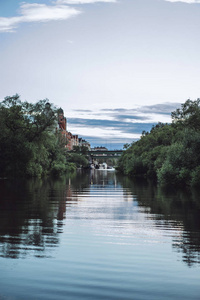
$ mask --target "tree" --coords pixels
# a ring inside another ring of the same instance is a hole
[[[89,151],[88,147],[84,145],[80,146],[74,146],[73,148],[73,152],[81,154],[86,156],[87,154],[88,156],[88,151]]]
[[[14,96],[10,97],[11,96],[5,97],[4,101],[0,103],[1,123],[3,121],[9,131],[14,134],[18,134],[19,132],[25,136],[29,142],[31,142],[40,137],[42,132],[47,130],[51,130],[53,125],[55,128],[55,123],[57,119],[57,108],[53,104],[49,103],[48,99],[41,100],[34,104],[30,103],[21,101],[18,94]]]
[[[87,167],[89,162],[88,162],[87,158],[83,155],[76,153],[69,153],[67,156],[67,162],[72,163],[73,163],[77,166],[75,167]]]
[[[39,175],[50,172],[53,165],[57,161],[62,165],[62,169],[64,168],[66,160],[64,151],[64,147],[61,143],[59,138],[56,134],[57,118],[57,109],[53,104],[49,103],[48,99],[41,100],[34,104],[21,101],[19,96],[17,94],[11,97],[6,97],[0,104],[0,176],[22,176],[26,175],[33,176]]]
[[[164,124],[159,122],[157,125],[153,126],[149,133],[143,132],[141,139],[134,143],[129,148],[125,150],[119,160],[118,169],[125,174],[131,176],[140,176],[154,178],[158,179],[159,183],[163,184],[184,186],[185,185],[195,185],[199,184],[200,172],[200,155],[199,151],[200,143],[200,97],[194,101],[188,100],[178,109],[172,112],[172,124]]]
[[[183,104],[182,104],[180,109],[176,109],[175,111],[171,113],[173,123],[180,123],[182,126],[187,127],[193,128],[197,130],[200,130],[200,98],[196,99],[198,100],[193,101],[189,99]]]

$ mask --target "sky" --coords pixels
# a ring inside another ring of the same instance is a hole
[[[68,122],[68,130],[88,140],[92,146],[105,146],[111,149],[121,149],[125,143],[130,143],[140,138],[142,131],[149,131],[153,125],[159,122],[171,122],[171,113],[188,99],[194,100],[200,97],[200,61],[199,57],[200,41],[199,37],[200,21],[200,0],[184,0],[180,1],[170,0],[27,0],[23,2],[15,0],[0,0],[0,102],[6,97],[18,93],[23,101],[35,102],[47,98],[58,107],[62,107]]]

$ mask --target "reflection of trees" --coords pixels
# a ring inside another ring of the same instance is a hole
[[[173,238],[173,248],[182,254],[182,260],[190,266],[196,263],[200,263],[200,210],[199,191],[195,190],[176,190],[164,189],[144,180],[131,180],[126,177],[117,176],[118,181],[126,188],[131,190],[132,194],[136,195],[139,206],[142,206],[147,214],[149,213],[154,215],[155,220],[157,227],[161,224],[166,226],[168,228],[173,228],[178,230],[179,232],[181,227],[181,234]]]
[[[189,266],[195,263],[200,263],[200,211],[199,192],[194,190],[186,191],[174,191],[164,190],[143,180],[132,181],[125,177],[117,176],[111,172],[85,172],[81,170],[76,174],[63,177],[57,180],[51,180],[7,181],[0,181],[0,256],[13,258],[26,257],[29,255],[40,257],[46,257],[51,256],[53,249],[59,245],[59,237],[62,232],[65,219],[70,213],[71,206],[76,204],[78,197],[85,189],[91,185],[104,185],[107,187],[119,184],[124,187],[124,200],[129,201],[134,194],[139,206],[142,206],[147,215],[153,215],[154,220],[157,227],[164,226],[168,229],[177,229],[177,233],[173,237],[173,246],[175,250],[181,253],[182,258]]]
[[[66,207],[68,207],[73,197],[73,204],[77,195],[72,196],[74,189],[80,189],[89,183],[89,179],[85,177],[81,179],[81,175],[76,178],[63,177],[58,180],[28,180],[4,181],[0,181],[0,191],[1,195],[0,202],[0,256],[14,258],[25,257],[28,255],[32,255],[40,257],[45,256],[50,256],[53,248],[55,248],[59,243],[59,234],[62,233],[63,223],[66,216]]]

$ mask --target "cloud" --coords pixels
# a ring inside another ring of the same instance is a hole
[[[63,20],[70,18],[77,15],[81,13],[79,10],[67,5],[86,4],[90,4],[102,2],[103,3],[114,3],[118,0],[59,0],[52,2],[54,4],[50,5],[35,3],[30,3],[22,2],[19,9],[19,15],[12,17],[0,17],[0,32],[14,32],[17,27],[18,27],[20,23],[41,22],[45,22]]]
[[[74,4],[72,5],[79,4],[90,4],[103,2],[104,3],[114,3],[117,1],[115,0],[57,0],[56,3],[59,4]]]
[[[163,115],[168,114],[166,115],[171,115],[171,112],[177,109],[182,104],[178,103],[165,103],[161,104],[157,104],[148,106],[142,106],[137,110],[140,112],[144,113],[159,114]]]
[[[93,145],[102,145],[114,149],[122,149],[125,143],[131,143],[139,139],[143,131],[149,132],[152,128],[152,126],[157,124],[158,122],[169,123],[171,122],[171,112],[181,106],[181,103],[175,103],[167,102],[163,103],[150,105],[140,106],[130,109],[125,108],[103,109],[94,112],[90,110],[80,109],[74,110],[75,114],[68,116],[68,129],[74,133],[78,134],[87,140]],[[79,113],[79,117],[75,117],[77,113]]]
[[[152,105],[146,106],[141,106],[136,108],[130,109],[117,108],[113,109],[101,109],[101,111],[109,113],[118,116],[118,118],[134,119],[138,119],[142,120],[144,119],[148,119],[150,118],[146,115],[149,114],[154,114],[167,115],[171,115],[171,112],[175,110],[179,107],[180,107],[181,103],[171,103],[166,102],[166,103]],[[142,114],[146,116],[137,115],[140,114]]]
[[[97,119],[74,118],[73,118],[68,118],[68,123],[74,127],[81,127],[83,126],[89,128],[89,127],[94,128],[101,128],[110,129],[114,131],[118,131],[125,134],[129,133],[134,134],[141,134],[143,130],[148,131],[150,130],[155,123],[139,123],[125,122],[113,120]]]
[[[75,114],[68,116],[68,124],[69,130],[85,138],[93,145],[102,145],[112,147],[116,149],[121,149],[125,143],[130,143],[139,139],[143,131],[150,131],[153,125],[155,125],[159,122],[167,123],[171,123],[171,112],[181,106],[181,103],[175,103],[167,102],[163,103],[150,105],[140,106],[130,109],[125,108],[103,109],[94,112],[90,110],[81,109],[79,110],[74,110]],[[79,113],[79,117],[76,117],[76,113]]]
[[[22,3],[19,10],[20,16],[5,18],[7,17],[0,17],[0,31],[3,32],[12,32],[17,28],[20,23],[41,22],[47,22],[51,21],[64,20],[72,17],[77,15],[81,13],[80,11],[74,8],[64,5],[50,5],[34,3],[30,4],[31,3]]]
[[[72,111],[78,112],[82,112],[80,113],[84,112],[82,113],[88,112],[92,112],[92,110],[84,109],[75,109]]]
[[[110,150],[114,150],[119,149],[117,150],[123,149],[124,144],[128,143],[130,144],[133,142],[137,141],[137,137],[136,139],[132,138],[127,138],[119,137],[113,138],[113,137],[109,139],[110,138],[92,136],[83,135],[82,137],[90,143],[92,147],[99,146],[103,146],[109,149]]]
[[[143,121],[151,119],[150,117],[146,116],[131,115],[127,114],[123,114],[121,115],[117,115],[115,118],[119,120],[139,120]]]
[[[200,0],[166,0],[164,1],[173,2],[182,2],[190,4],[196,4],[200,3]]]
[[[127,109],[121,108],[118,108],[114,109],[101,109],[101,111],[110,112],[118,112],[127,111]]]

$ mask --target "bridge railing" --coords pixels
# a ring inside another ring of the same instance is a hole
[[[109,151],[109,150],[107,151],[90,151],[87,153],[91,156],[96,157],[117,157],[121,156],[123,152],[122,150],[118,150],[114,151],[113,150]]]

